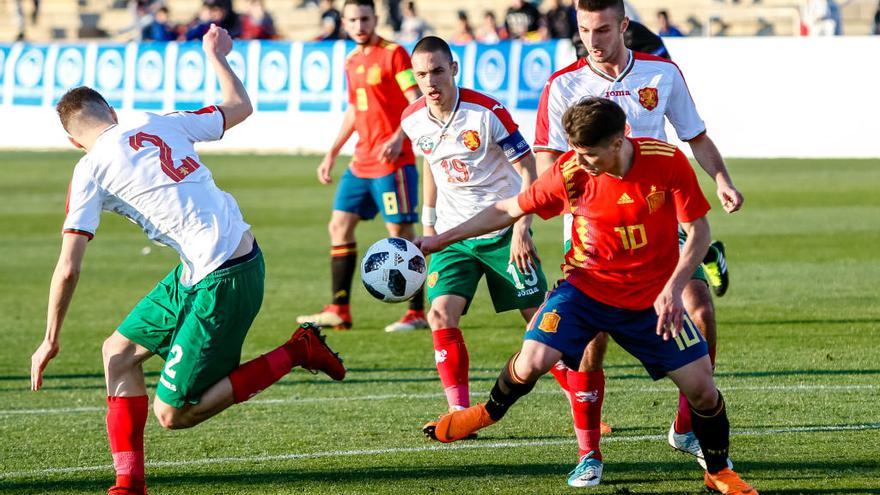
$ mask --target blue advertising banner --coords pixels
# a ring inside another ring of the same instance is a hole
[[[61,97],[66,91],[75,87],[81,86],[85,84],[85,77],[86,45],[60,46],[54,68],[54,78],[52,100],[53,106]]]
[[[205,106],[206,90],[206,59],[200,42],[181,43],[178,47],[175,75],[175,89],[174,106],[175,110],[195,110]]]
[[[333,62],[333,51],[335,42],[329,41],[308,43],[303,45],[301,64],[300,96],[299,111],[330,111],[332,102]]]
[[[165,55],[168,43],[140,43],[137,47],[135,66],[135,85],[133,99],[133,108],[139,110],[163,110],[164,102],[165,80]]]
[[[44,98],[45,74],[48,47],[44,45],[25,45],[14,65],[14,72],[10,75],[13,79],[13,90],[12,101],[13,105],[32,106],[41,106]]]
[[[509,75],[510,41],[491,45],[477,45],[474,74],[474,89],[489,94],[507,106],[512,106],[510,101],[508,92],[510,87]]]
[[[6,63],[9,57],[10,47],[6,45],[0,45],[0,104],[4,103],[4,91],[6,76]]]
[[[290,64],[291,42],[262,42],[259,59],[258,88],[256,110],[261,111],[287,111],[289,106],[290,78]]]
[[[95,70],[95,89],[101,93],[112,107],[118,108],[122,107],[125,88],[125,45],[102,45],[98,45]]]
[[[554,57],[557,41],[528,44],[523,44],[521,51],[517,101],[516,108],[520,109],[533,110],[537,109],[543,88],[554,70]]]

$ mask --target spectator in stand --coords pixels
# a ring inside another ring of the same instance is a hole
[[[539,39],[539,34],[543,21],[541,14],[534,5],[524,0],[513,0],[505,15],[505,25],[509,38],[513,39],[534,40]]]
[[[413,43],[419,40],[433,29],[423,18],[419,17],[416,10],[414,1],[409,1],[404,4],[403,13],[403,17],[397,39],[400,43]]]
[[[457,17],[458,21],[455,32],[450,41],[453,44],[466,44],[475,40],[475,36],[473,28],[471,27],[467,13],[463,10],[459,10],[457,13]]]
[[[553,6],[546,14],[546,20],[549,37],[555,39],[574,39],[578,34],[576,15],[576,10],[569,0],[554,0]]]
[[[482,23],[478,29],[476,38],[478,42],[487,43],[495,43],[508,38],[508,34],[506,30],[503,26],[498,26],[496,16],[494,12],[490,10],[484,12]]]
[[[23,0],[13,0],[11,4],[13,11],[13,18],[18,31],[16,38],[17,42],[25,39],[25,18],[23,4]],[[32,0],[33,8],[31,12],[31,24],[36,24],[38,18],[40,5],[40,0]]]
[[[662,37],[682,37],[685,35],[678,28],[670,22],[668,12],[665,10],[661,10],[657,12],[657,16],[659,27],[658,34]]]
[[[321,32],[316,39],[317,41],[326,40],[333,40],[344,39],[342,28],[341,13],[334,7],[334,0],[321,0],[320,6],[321,10]]]
[[[169,13],[169,9],[164,6],[160,6],[156,11],[150,24],[143,29],[142,38],[145,41],[158,41],[163,42],[174,41],[177,37],[177,33],[174,27],[170,22]]]
[[[241,39],[274,39],[277,34],[272,16],[265,9],[263,0],[248,0],[247,5],[247,13],[241,17]]]
[[[880,35],[880,2],[878,2],[878,6],[873,18],[873,24],[872,35]]]
[[[185,34],[185,40],[201,40],[204,35],[209,29],[211,24],[215,24],[226,29],[230,36],[234,38],[241,38],[241,18],[235,11],[231,9],[231,1],[219,0],[204,0],[199,17],[192,27],[187,30]]]
[[[383,0],[386,8],[386,24],[392,28],[395,33],[399,33],[400,32],[403,19],[400,6],[400,0]]]

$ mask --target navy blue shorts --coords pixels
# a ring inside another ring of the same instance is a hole
[[[652,378],[657,381],[670,372],[708,355],[708,347],[702,335],[685,313],[682,331],[677,338],[666,341],[656,334],[657,316],[653,308],[637,311],[622,309],[604,304],[591,298],[569,283],[564,281],[553,290],[530,323],[524,338],[542,343],[563,353],[563,362],[572,369],[578,369],[585,347],[598,332],[605,331],[624,349],[639,360]]]
[[[333,209],[356,214],[366,221],[373,218],[381,211],[384,221],[391,223],[416,223],[419,219],[416,211],[418,203],[418,172],[415,165],[406,165],[395,172],[376,178],[361,178],[354,175],[349,168],[343,174],[336,192]]]

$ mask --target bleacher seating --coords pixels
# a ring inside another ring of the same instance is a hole
[[[669,11],[674,22],[687,33],[686,19],[692,17],[713,35],[717,34],[719,23],[712,20],[719,18],[726,27],[725,34],[731,36],[748,36],[757,34],[761,30],[784,36],[796,35],[799,31],[799,15],[805,0],[716,0],[632,0],[633,4],[649,27],[656,29],[655,13],[662,8]],[[24,0],[27,40],[46,41],[55,39],[74,40],[103,31],[112,39],[122,41],[130,39],[130,33],[120,33],[120,30],[131,23],[131,15],[120,0],[42,0],[39,18],[35,26],[29,22],[32,1]],[[500,20],[509,2],[505,0],[485,0],[479,3],[468,0],[416,1],[420,15],[431,23],[438,35],[445,36],[451,34],[456,22],[456,10],[468,11],[475,28],[486,9],[494,9]],[[266,8],[273,15],[279,32],[283,38],[305,40],[312,39],[318,32],[319,11],[315,8],[295,8],[301,0],[266,0]],[[844,33],[850,35],[864,35],[870,32],[870,24],[876,5],[876,0],[853,0],[843,5]],[[182,23],[190,21],[198,11],[201,0],[168,0],[172,21]],[[5,15],[0,23],[0,41],[12,41],[18,33],[11,14],[13,0],[0,0]],[[380,32],[387,36],[392,35],[383,22]],[[97,28],[80,32],[83,27]],[[385,11],[379,6],[380,15]]]

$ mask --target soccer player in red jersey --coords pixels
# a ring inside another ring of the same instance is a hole
[[[381,212],[390,236],[412,239],[417,215],[418,176],[411,144],[400,127],[401,115],[404,109],[421,95],[413,75],[409,56],[404,48],[381,38],[376,33],[377,18],[373,0],[345,0],[342,13],[345,30],[358,45],[346,61],[345,68],[348,86],[348,107],[336,141],[317,169],[318,179],[323,185],[332,183],[331,173],[340,150],[356,130],[358,135],[354,158],[342,177],[336,192],[329,228],[331,242],[332,302],[317,314],[299,316],[298,323],[312,322],[321,326],[347,330],[352,324],[349,302],[353,275],[357,264],[355,229],[359,221],[372,219]],[[422,290],[410,300],[409,310],[400,320],[387,326],[385,330],[390,332],[429,328],[424,313]]]
[[[729,428],[724,399],[714,383],[707,343],[683,309],[682,292],[690,276],[703,257],[711,239],[706,213],[710,209],[686,157],[675,146],[651,138],[625,138],[626,117],[622,109],[612,101],[591,96],[568,109],[562,117],[570,148],[525,192],[516,197],[497,202],[468,221],[440,235],[419,240],[422,251],[432,253],[454,242],[510,225],[524,214],[536,213],[545,219],[568,212],[574,216],[572,228],[573,246],[566,255],[566,263],[572,267],[565,279],[549,296],[530,323],[521,350],[510,359],[499,376],[487,402],[448,414],[425,426],[425,434],[442,442],[456,441],[500,420],[517,399],[530,392],[538,378],[561,360],[569,366],[577,366],[586,346],[601,331],[606,331],[642,364],[655,381],[667,375],[686,397],[692,414],[694,433],[702,447],[707,467],[704,477],[707,488],[729,495],[758,494],[728,466]],[[581,459],[567,480],[570,486],[594,486],[600,484],[603,468],[597,428],[589,438],[578,439]],[[587,408],[598,405],[601,395],[584,394],[572,399]],[[689,234],[679,255],[677,224]]]

